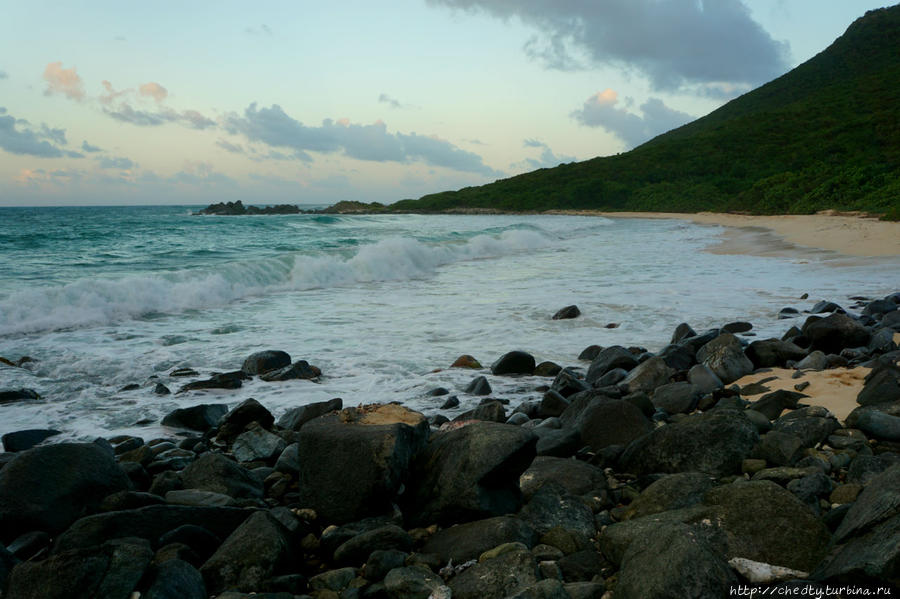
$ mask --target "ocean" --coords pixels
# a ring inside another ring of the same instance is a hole
[[[30,428],[55,428],[71,439],[132,433],[148,439],[167,433],[158,423],[172,409],[203,403],[235,404],[253,396],[277,416],[295,405],[341,397],[346,405],[395,401],[432,415],[447,398],[427,395],[439,386],[460,397],[460,408],[446,412],[451,417],[481,401],[461,391],[478,372],[447,368],[461,354],[473,354],[485,367],[507,351],[519,349],[566,366],[588,366],[576,358],[587,345],[639,345],[654,351],[664,347],[681,321],[699,330],[749,319],[758,338],[780,335],[803,319],[778,320],[781,307],[808,309],[820,298],[848,304],[851,295],[881,296],[897,290],[897,259],[846,259],[831,252],[795,250],[772,256],[726,255],[710,252],[724,230],[685,221],[537,215],[364,215],[192,216],[195,206],[2,208],[0,216],[0,356],[14,361],[26,355],[36,359],[24,369],[0,365],[0,390],[34,388],[42,399],[0,405],[0,434]],[[269,383],[256,379],[237,389],[156,396],[152,390],[159,381],[175,391],[188,380],[168,376],[176,368],[191,367],[202,375],[239,369],[246,355],[265,349],[281,349],[322,369],[320,383],[303,380]],[[548,379],[493,377],[487,373],[496,397],[519,401],[541,397],[534,388]],[[568,304],[579,305],[581,318],[553,321],[551,315]]]

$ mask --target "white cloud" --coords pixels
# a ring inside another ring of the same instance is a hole
[[[670,108],[657,98],[650,98],[640,106],[642,116],[618,107],[618,95],[613,89],[607,89],[591,96],[585,101],[582,108],[571,113],[574,119],[584,125],[592,127],[601,127],[620,138],[630,148],[638,145],[660,134],[689,122],[696,117]]]
[[[62,69],[62,62],[54,62],[47,65],[44,72],[43,77],[47,82],[47,87],[44,95],[62,94],[71,99],[79,101],[83,99],[85,95],[82,78],[77,74],[75,66],[69,69]]]

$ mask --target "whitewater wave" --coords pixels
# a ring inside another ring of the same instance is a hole
[[[429,278],[441,266],[464,261],[493,258],[550,247],[554,241],[551,237],[530,230],[509,230],[495,236],[479,235],[463,243],[427,244],[410,238],[388,238],[361,248],[353,257],[345,258],[333,255],[287,254],[274,258],[226,263],[215,270],[192,270],[110,279],[82,279],[65,285],[35,288],[16,291],[0,301],[0,334],[18,334],[108,324],[152,314],[178,313],[186,310],[220,307],[241,299],[273,292],[344,286],[365,283]]]

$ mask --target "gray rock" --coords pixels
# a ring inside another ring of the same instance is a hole
[[[538,411],[537,416],[543,419],[553,417],[557,417],[561,415],[569,405],[568,400],[562,394],[552,389],[547,391],[542,398]]]
[[[756,368],[784,367],[788,361],[796,361],[804,359],[807,354],[806,350],[789,341],[771,338],[752,342],[747,348],[745,353]]]
[[[14,537],[23,532],[39,530],[53,534],[61,532],[83,515],[97,510],[103,498],[113,493],[129,489],[131,482],[115,461],[112,453],[93,443],[61,443],[37,447],[20,453],[0,470],[0,537]]]
[[[399,550],[407,552],[413,548],[413,539],[404,529],[392,524],[384,526],[367,531],[355,536],[341,544],[334,552],[334,559],[336,563],[355,566],[364,563],[372,552],[378,550]]]
[[[305,360],[299,360],[290,365],[269,371],[259,377],[266,382],[278,382],[290,380],[314,380],[321,375],[321,371],[316,367],[312,366]]]
[[[803,447],[813,447],[826,441],[829,435],[840,426],[836,419],[824,408],[817,406],[811,406],[789,412],[777,419],[774,424],[774,430],[791,433],[799,437],[803,442]]]
[[[581,315],[579,308],[575,305],[571,305],[560,309],[552,316],[552,320],[572,319],[577,317]]]
[[[575,454],[581,446],[581,439],[580,434],[577,429],[569,428],[551,429],[539,426],[532,430],[539,436],[536,448],[536,454],[539,456],[549,456],[566,458]]]
[[[602,470],[585,462],[573,459],[565,458],[538,456],[520,477],[519,482],[525,501],[529,500],[538,489],[546,483],[551,482],[561,485],[567,492],[573,495],[584,495],[590,493],[598,493],[608,488],[606,477]]]
[[[828,358],[824,353],[818,350],[815,350],[797,363],[796,368],[799,370],[811,370],[818,371],[825,370],[828,366]]]
[[[443,579],[423,565],[412,565],[412,566],[396,568],[388,572],[384,580],[385,589],[391,599],[427,599],[438,596],[438,590],[444,586]],[[449,598],[449,592],[445,596]]]
[[[249,423],[255,422],[265,429],[271,429],[275,419],[268,410],[253,398],[249,398],[228,411],[219,421],[217,439],[224,442],[229,443],[248,428]]]
[[[613,400],[598,398],[591,401],[579,415],[575,423],[583,444],[589,446],[596,451],[612,445],[625,445],[639,438],[653,430],[652,424],[636,406],[630,402],[623,400]]]
[[[743,413],[732,410],[717,409],[707,413],[691,415],[676,423],[663,426],[636,440],[628,446],[621,459],[625,471],[638,474],[648,474],[660,472],[672,473],[694,471],[720,476],[739,473],[742,461],[748,457],[759,438],[755,428]]]
[[[342,398],[336,398],[328,401],[316,402],[290,409],[279,419],[277,424],[281,428],[297,431],[307,422],[331,412],[341,410],[342,408]]]
[[[865,433],[868,437],[877,439],[893,441],[900,441],[900,417],[891,415],[875,410],[870,410],[861,413],[856,422],[856,427]]]
[[[291,358],[286,352],[279,350],[267,350],[254,353],[247,357],[242,364],[241,370],[248,375],[260,374],[285,367],[291,365]]]
[[[689,507],[700,503],[706,492],[715,486],[715,479],[706,474],[699,472],[684,472],[665,476],[654,482],[641,492],[636,499],[632,501],[626,514],[626,519],[639,518],[663,512]]]
[[[220,454],[209,452],[202,455],[182,472],[182,479],[184,488],[216,492],[236,498],[263,498],[263,485],[246,470],[233,461]]]
[[[900,513],[900,464],[888,469],[871,479],[852,506],[836,531],[834,535],[835,542],[840,543],[845,541],[851,537],[864,534],[882,522]]]
[[[820,498],[824,498],[829,496],[834,486],[830,478],[823,473],[819,472],[797,479],[793,480],[787,484],[787,490],[791,492],[803,502],[808,505],[814,506],[814,511],[818,511],[818,503]]]
[[[4,434],[1,439],[6,452],[21,452],[32,448],[51,437],[61,434],[61,432],[53,429],[28,429]]]
[[[512,516],[499,516],[456,525],[441,530],[431,536],[422,549],[423,553],[439,555],[442,563],[450,561],[458,565],[470,560],[476,559],[483,553],[497,546],[509,543],[521,543],[530,549],[538,542],[538,535],[532,527],[519,518]]]
[[[522,374],[531,375],[534,371],[536,363],[532,355],[522,351],[513,351],[507,353],[502,356],[491,365],[491,372],[495,375]]]
[[[688,413],[695,409],[700,399],[704,393],[699,387],[688,382],[683,382],[668,383],[655,389],[652,399],[652,403],[656,408],[661,409],[670,414],[683,413]]]
[[[404,513],[414,524],[427,526],[435,522],[446,524],[466,521],[515,512],[521,504],[519,478],[534,459],[537,436],[523,428],[499,423],[476,422],[459,428],[433,434],[426,447],[415,458],[407,492],[403,495]]]
[[[616,345],[602,349],[597,356],[593,359],[586,376],[586,381],[590,384],[595,383],[605,374],[615,369],[622,369],[628,371],[638,365],[638,362],[634,355],[625,348],[621,346]]]
[[[449,581],[453,599],[502,599],[515,594],[538,582],[536,565],[530,551],[523,545],[502,553],[493,559],[488,559],[462,571]]]
[[[225,404],[201,404],[185,408],[176,409],[165,416],[162,421],[162,425],[177,428],[182,428],[204,432],[214,427],[222,417],[229,411]]]
[[[696,364],[688,371],[688,382],[698,387],[703,394],[707,394],[724,387],[722,382],[709,367],[702,364]]]
[[[895,332],[893,329],[885,327],[878,330],[874,333],[867,347],[868,351],[874,353],[887,353],[897,350],[897,345],[893,339]]]
[[[262,511],[254,513],[226,539],[218,549],[203,565],[200,569],[209,592],[218,593],[227,589],[235,589],[246,592],[258,589],[263,581],[271,576],[290,556],[290,546],[288,532],[281,524],[267,513]]]
[[[350,583],[356,576],[356,569],[349,567],[326,571],[310,578],[309,583],[310,588],[314,591],[331,591],[335,593],[339,593],[348,587]]]
[[[590,345],[581,352],[578,357],[578,360],[593,361],[599,354],[603,349],[603,347],[599,345]]]
[[[389,572],[394,569],[403,567],[408,556],[406,552],[394,549],[378,550],[372,551],[368,558],[364,567],[364,577],[371,582],[375,582],[382,581]]]
[[[627,389],[628,393],[641,392],[650,393],[659,386],[664,385],[670,382],[670,378],[676,373],[676,370],[668,366],[663,358],[657,357],[651,357],[634,368],[621,383]]]
[[[760,441],[753,453],[754,457],[766,460],[770,464],[780,466],[789,466],[794,464],[801,456],[804,441],[796,435],[786,432],[773,430],[761,436]]]
[[[698,334],[686,323],[680,323],[676,328],[672,336],[670,343],[677,343],[681,341],[690,337],[694,337]]]
[[[284,448],[274,466],[276,471],[297,476],[300,468],[299,455],[299,443],[293,443]]]
[[[474,395],[489,395],[493,392],[490,385],[485,376],[478,376],[469,383],[465,389],[465,392]]]
[[[591,388],[590,384],[576,376],[574,372],[569,369],[561,369],[551,385],[551,390],[563,397],[568,397],[576,393],[587,390]]]
[[[834,313],[825,318],[809,317],[802,327],[803,334],[810,340],[812,349],[822,351],[827,354],[838,354],[842,349],[855,347],[866,346],[871,338],[870,332],[859,323],[845,314]]]
[[[753,363],[744,353],[743,347],[734,335],[728,333],[724,333],[700,348],[697,353],[697,360],[711,369],[724,384],[728,384],[755,370]]]
[[[141,599],[204,599],[208,596],[203,578],[199,571],[190,564],[180,559],[171,559],[158,564],[153,569],[147,591],[141,595]]]
[[[850,538],[845,544],[841,545],[825,559],[821,563],[812,574],[813,579],[833,583],[856,584],[865,581],[900,585],[900,570],[897,566],[900,561],[900,513],[882,522],[863,535]]]
[[[863,387],[857,397],[857,403],[863,406],[874,405],[900,401],[900,369],[894,364],[876,366],[867,376]]]
[[[240,434],[235,438],[231,449],[234,456],[239,462],[268,461],[281,454],[286,446],[285,441],[280,437],[255,424],[251,424],[246,431]]]
[[[596,527],[592,511],[584,502],[577,497],[566,492],[564,488],[554,483],[547,483],[539,488],[532,496],[528,503],[520,510],[519,517],[536,530],[540,535],[558,527],[591,538],[596,532]]]
[[[630,545],[636,541],[657,536],[657,532],[674,523],[688,524],[693,526],[708,519],[711,511],[709,507],[702,505],[695,505],[690,507],[671,510],[608,525],[600,533],[597,539],[599,547],[606,558],[616,566],[621,566],[623,558]]]

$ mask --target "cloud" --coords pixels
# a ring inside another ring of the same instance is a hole
[[[56,158],[63,157],[82,158],[82,154],[57,147],[66,144],[64,129],[52,129],[44,125],[38,130],[29,128],[27,121],[15,118],[4,111],[0,119],[0,149],[13,154],[34,156],[44,158]]]
[[[83,85],[83,81],[77,73],[75,67],[68,69],[62,69],[62,62],[54,62],[47,65],[44,72],[43,77],[47,82],[47,87],[45,91],[45,95],[62,94],[71,99],[79,101],[83,99],[85,95]]]
[[[102,157],[99,161],[100,168],[107,169],[115,169],[126,170],[135,167],[136,165],[133,161],[125,157]]]
[[[9,77],[7,73],[5,71],[1,70],[0,71],[0,80],[6,79]]]
[[[354,124],[345,119],[337,122],[330,119],[324,120],[321,126],[307,126],[287,115],[279,105],[275,104],[268,108],[258,108],[254,102],[245,110],[243,115],[232,114],[225,116],[224,127],[229,133],[242,135],[252,142],[261,142],[270,146],[294,149],[300,159],[308,158],[307,152],[334,153],[340,152],[349,157],[361,160],[382,162],[390,161],[403,163],[418,160],[430,165],[486,175],[498,175],[496,171],[485,165],[480,155],[460,149],[449,142],[432,136],[388,132],[385,124],[380,121],[367,125]]]
[[[103,109],[104,113],[117,120],[138,126],[158,126],[168,123],[178,123],[194,129],[202,130],[215,126],[215,122],[196,111],[190,110],[179,112],[169,108],[164,108],[154,111],[148,111],[137,109],[124,102],[115,107]]]
[[[244,148],[240,145],[233,144],[227,141],[219,139],[221,140],[217,140],[216,145],[227,151],[231,153],[240,154],[244,154],[245,152]]]
[[[22,169],[18,175],[13,180],[20,185],[28,187],[38,187],[44,184],[48,184],[60,186],[69,185],[82,179],[82,171],[75,169],[57,169],[50,171],[38,168],[39,169]]]
[[[168,179],[169,182],[183,184],[209,186],[207,185],[226,184],[232,186],[237,186],[237,182],[224,174],[216,172],[213,166],[209,163],[201,161],[185,161],[183,169]]]
[[[273,33],[270,27],[265,24],[261,24],[258,29],[254,27],[249,27],[245,28],[245,33],[251,35],[272,36]]]
[[[84,152],[93,153],[102,151],[102,148],[89,144],[85,139],[82,144],[81,148]]]
[[[154,82],[149,82],[141,85],[138,89],[138,93],[142,96],[150,97],[158,103],[162,102],[168,95],[167,89],[158,83]]]
[[[107,93],[99,96],[98,99],[102,104],[108,105],[121,97],[131,93],[133,90],[128,89],[116,91],[108,80],[103,80],[101,83]]]
[[[532,58],[553,69],[573,69],[600,66],[633,69],[643,74],[657,90],[673,90],[696,84],[712,82],[744,83],[754,86],[767,81],[788,70],[789,44],[775,40],[753,19],[747,6],[740,0],[617,0],[560,2],[555,0],[428,0],[429,4],[485,13],[504,20],[515,18],[539,31],[525,46],[524,50]]]
[[[533,169],[546,168],[551,168],[561,164],[571,162],[576,160],[574,156],[556,155],[547,144],[535,139],[524,139],[523,146],[527,148],[539,148],[542,150],[539,158],[527,158],[522,162],[513,164],[512,167],[522,166]]]
[[[618,94],[610,88],[591,96],[585,101],[582,108],[571,113],[572,118],[584,125],[592,127],[601,127],[620,138],[630,148],[640,144],[662,133],[682,125],[694,119],[692,115],[669,108],[659,99],[651,98],[641,105],[642,117],[623,108],[618,108]]]

